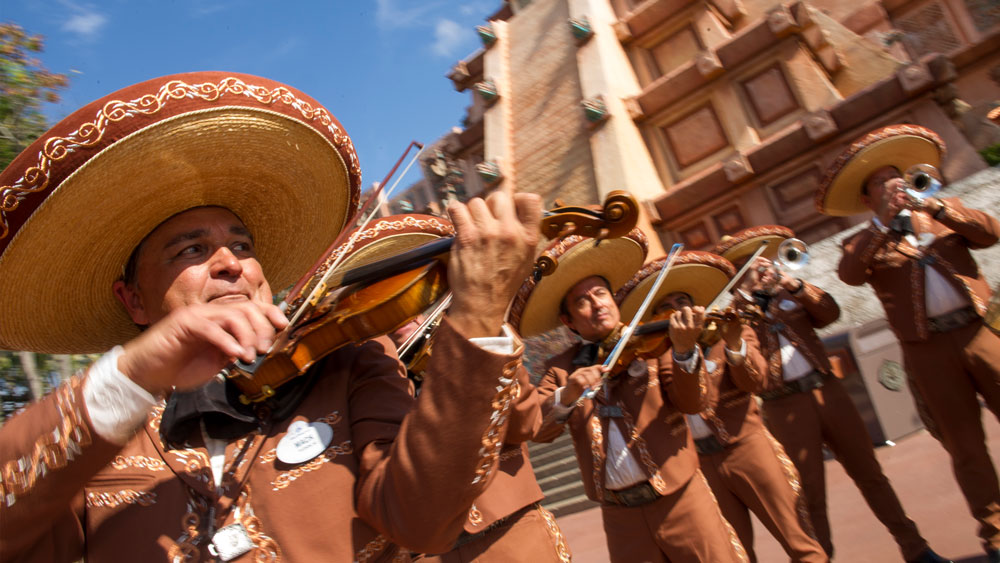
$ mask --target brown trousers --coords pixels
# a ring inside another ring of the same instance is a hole
[[[834,454],[859,489],[872,511],[894,537],[905,560],[917,558],[927,547],[926,541],[920,534],[914,522],[909,519],[877,460],[868,432],[855,405],[838,379],[829,376],[821,388],[763,402],[763,410],[768,427],[781,444],[799,471],[809,513],[817,538],[829,556],[833,557],[833,547],[827,510],[823,447],[824,442]]]
[[[498,526],[477,535],[475,539],[463,544],[444,554],[418,556],[413,560],[429,563],[505,563],[519,561],[528,561],[546,563],[568,563],[572,558],[564,537],[551,513],[537,504],[523,509]]]
[[[933,333],[927,342],[902,342],[905,365],[917,404],[928,430],[940,441],[951,457],[954,474],[972,514],[980,523],[979,534],[986,549],[1000,549],[1000,487],[995,469],[986,447],[978,395],[982,397],[988,409],[1000,419],[1000,337],[990,331],[980,320],[965,327],[944,333]]]
[[[797,472],[781,447],[765,430],[761,429],[744,437],[721,452],[700,456],[701,469],[714,493],[724,517],[732,524],[752,563],[757,561],[753,546],[753,527],[750,515],[751,510],[779,542],[793,562],[828,562],[828,557],[814,536],[804,500],[799,494],[800,482]]]
[[[673,493],[646,505],[629,507],[605,504],[601,506],[610,559],[614,563],[656,563],[746,562],[746,554],[733,529],[723,518],[707,483],[701,473],[697,472],[688,483]]]

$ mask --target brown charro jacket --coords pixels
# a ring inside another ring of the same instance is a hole
[[[781,287],[770,301],[764,319],[752,324],[763,355],[767,363],[768,377],[763,381],[760,391],[773,390],[784,385],[782,360],[778,335],[784,336],[807,360],[817,370],[828,375],[832,374],[832,367],[825,348],[816,331],[836,321],[840,314],[840,309],[833,297],[818,287],[802,281],[802,288],[793,293]],[[739,307],[748,302],[742,291],[735,293],[735,304]]]
[[[598,416],[600,406],[618,406],[623,414],[618,425],[626,435],[625,440],[636,461],[645,469],[651,484],[660,494],[669,494],[686,484],[698,469],[698,460],[683,414],[700,412],[704,406],[705,388],[702,371],[692,374],[685,373],[674,362],[670,351],[659,358],[646,361],[646,370],[634,370],[631,376],[626,368],[615,371],[607,384],[609,400],[601,389],[593,400],[585,400],[571,411],[564,422],[559,422],[554,415],[554,391],[567,384],[568,377],[575,369],[572,363],[582,345],[578,343],[551,359],[539,384],[539,392],[545,399],[542,409],[544,419],[535,441],[553,441],[569,425],[587,496],[602,503],[604,495],[606,449],[609,418]]]
[[[531,384],[528,372],[522,368],[519,372],[519,394],[510,410],[505,442],[499,456],[499,465],[485,491],[476,499],[469,511],[464,526],[465,531],[473,534],[482,532],[499,519],[509,516],[520,509],[543,499],[544,495],[536,480],[528,453],[527,443],[542,425],[541,398],[536,387]]]
[[[292,416],[228,444],[223,485],[216,491],[206,450],[198,432],[186,444],[164,444],[159,433],[160,411],[156,411],[123,448],[105,441],[94,432],[82,396],[83,378],[77,378],[7,422],[0,432],[0,557],[1,561],[169,561],[176,557],[207,560],[208,518],[214,513],[216,529],[239,521],[246,527],[255,547],[235,561],[381,561],[407,557],[393,542],[414,551],[439,552],[448,551],[466,522],[469,508],[495,475],[511,400],[519,391],[520,350],[511,355],[492,354],[465,340],[445,319],[435,334],[429,376],[417,401],[390,342],[383,338],[339,349],[319,364],[322,374]],[[322,421],[334,428],[333,441],[319,457],[290,466],[276,459],[275,447],[293,421]]]
[[[945,207],[936,219],[923,212],[912,212],[912,224],[917,238],[925,234],[934,240],[923,248],[915,248],[894,230],[884,233],[872,225],[843,241],[844,252],[837,272],[844,282],[851,285],[871,284],[884,307],[890,326],[901,341],[922,341],[928,339],[929,331],[925,306],[925,281],[923,267],[933,267],[971,302],[979,316],[983,317],[992,292],[969,250],[988,247],[996,243],[1000,234],[1000,222],[986,213],[964,207],[957,198],[942,199]]]
[[[734,444],[747,435],[763,428],[763,424],[757,403],[751,395],[761,390],[767,377],[767,365],[762,355],[754,330],[748,326],[743,326],[742,337],[746,344],[746,356],[740,365],[728,364],[725,349],[725,342],[721,340],[710,348],[705,355],[701,367],[706,385],[705,405],[699,415],[706,423],[720,443],[724,445]]]

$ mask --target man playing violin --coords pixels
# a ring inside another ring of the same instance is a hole
[[[685,415],[698,454],[701,470],[715,495],[723,516],[733,526],[751,561],[757,561],[753,546],[752,511],[784,548],[792,562],[826,562],[828,558],[814,537],[799,489],[798,477],[781,447],[765,429],[756,401],[751,394],[760,390],[766,373],[766,365],[753,329],[748,325],[757,318],[752,315],[745,323],[729,309],[726,315],[713,319],[698,343],[702,360],[697,368],[706,389],[704,405],[700,413]],[[679,255],[654,297],[654,314],[709,304],[721,293],[735,274],[735,269],[727,260],[711,253],[692,251]],[[622,288],[617,297],[624,315],[633,314],[665,261],[661,259],[649,264]]]
[[[638,230],[628,236],[600,242],[573,236],[551,245],[547,251],[559,261],[553,275],[526,281],[511,307],[510,322],[525,335],[539,334],[564,324],[583,340],[549,360],[539,386],[545,419],[535,441],[552,441],[568,426],[571,433],[587,496],[600,503],[611,561],[745,562],[745,554],[736,535],[722,517],[709,488],[698,470],[698,460],[682,414],[700,412],[705,397],[699,370],[689,365],[700,361],[694,342],[702,330],[704,311],[699,307],[684,307],[671,317],[668,330],[674,348],[657,358],[641,359],[611,368],[605,381],[601,364],[622,326],[612,289],[620,286],[641,266],[646,254],[645,239]],[[597,389],[592,400],[582,396],[587,389]]]
[[[965,207],[957,198],[938,198],[906,193],[903,173],[919,163],[939,167],[945,156],[945,144],[933,131],[916,125],[891,125],[867,134],[844,151],[825,173],[815,200],[822,213],[842,216],[874,212],[870,225],[843,241],[844,253],[838,271],[841,280],[850,285],[870,284],[884,307],[888,322],[900,342],[910,387],[925,426],[942,444],[952,458],[953,471],[973,515],[979,522],[979,534],[991,561],[1000,561],[1000,484],[987,449],[980,413],[980,396],[993,413],[1000,417],[1000,337],[982,322],[992,292],[969,250],[994,246],[1000,236],[1000,222],[988,214]]]
[[[815,534],[827,555],[833,557],[833,543],[826,502],[824,445],[830,449],[855,483],[873,512],[895,538],[906,561],[944,561],[931,550],[913,522],[909,519],[877,460],[870,436],[857,408],[834,370],[816,330],[836,321],[840,313],[837,303],[828,293],[775,267],[772,262],[782,241],[794,238],[794,232],[784,226],[764,225],[743,230],[723,239],[716,247],[715,252],[741,267],[764,242],[768,245],[742,279],[734,297],[734,306],[741,307],[756,305],[764,315],[754,327],[767,364],[758,390],[767,426],[783,447],[798,471],[806,508]]]
[[[416,402],[388,338],[350,343],[329,354],[260,403],[246,404],[220,371],[237,359],[253,361],[289,323],[272,301],[272,288],[290,285],[342,229],[358,201],[361,175],[350,139],[322,106],[299,91],[263,78],[219,72],[174,75],[131,86],[90,104],[55,126],[0,174],[3,200],[0,265],[6,311],[0,337],[3,348],[67,353],[108,350],[94,365],[6,423],[0,431],[0,561],[226,560],[355,561],[406,560],[410,551],[444,551],[458,538],[473,501],[493,479],[506,429],[509,395],[516,392],[521,349],[514,336],[500,337],[505,306],[530,268],[541,211],[537,197],[500,195],[450,207],[458,235],[447,266],[454,304],[436,334],[428,384]],[[42,269],[35,260],[58,250],[65,264]]]

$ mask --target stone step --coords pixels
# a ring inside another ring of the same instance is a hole
[[[574,456],[569,456],[552,462],[543,466],[539,467],[533,465],[534,472],[537,479],[541,485],[542,479],[546,479],[553,475],[561,474],[567,471],[575,471],[578,477],[579,474],[578,464]]]
[[[576,482],[580,482],[580,472],[574,461],[574,464],[558,472],[553,472],[544,476],[540,476],[536,475],[537,482],[544,491],[560,485]]]
[[[584,489],[582,483],[578,480],[567,482],[553,486],[544,492],[546,496],[545,499],[548,502],[555,502],[576,496],[583,493]]]
[[[599,504],[588,499],[583,493],[559,501],[553,502],[543,501],[543,506],[557,517],[564,516],[599,506]]]

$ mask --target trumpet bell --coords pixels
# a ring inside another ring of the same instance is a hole
[[[782,241],[778,248],[776,260],[781,266],[787,270],[794,271],[800,270],[808,264],[810,258],[807,245],[802,240],[795,238],[792,238]]]
[[[927,164],[919,164],[913,166],[905,171],[903,175],[904,182],[907,184],[906,193],[913,198],[921,200],[935,196],[942,188],[941,174],[934,166]]]

